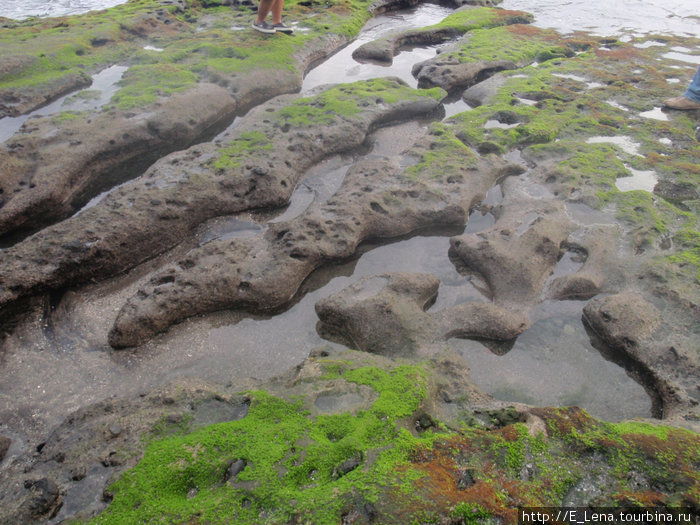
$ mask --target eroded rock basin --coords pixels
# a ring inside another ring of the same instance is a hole
[[[353,122],[354,115],[344,115],[350,149],[333,151],[299,174],[275,158],[245,157],[239,173],[253,180],[246,197],[279,173],[285,190],[261,205],[209,216],[182,228],[182,238],[118,275],[101,275],[96,284],[62,283],[48,294],[26,297],[30,307],[13,317],[4,340],[0,381],[0,430],[14,440],[2,468],[22,464],[51,429],[80,409],[94,419],[92,405],[106,399],[144,398],[174,382],[203,381],[229,392],[275,383],[274,379],[311,356],[337,355],[352,347],[398,359],[427,360],[451,349],[464,359],[456,373],[479,408],[475,414],[513,404],[524,419],[529,406],[580,406],[603,421],[671,417],[676,424],[692,426],[697,420],[697,296],[681,277],[669,277],[669,263],[685,272],[698,196],[685,174],[676,181],[658,159],[677,147],[679,167],[697,160],[697,147],[687,133],[698,120],[670,114],[666,120],[646,114],[655,106],[620,91],[608,74],[608,40],[597,61],[563,50],[567,46],[547,34],[543,64],[527,67],[534,54],[497,68],[522,70],[500,76],[471,112],[459,92],[497,72],[487,67],[445,83],[450,93],[405,104],[412,119],[399,124],[388,100],[376,97],[377,112]],[[398,30],[435,24],[454,11],[448,8],[428,5],[373,20],[357,40],[307,75],[301,93],[322,105],[323,85],[394,76],[416,88],[416,70],[448,71],[457,36],[442,44],[399,51],[391,65],[351,63],[353,50]],[[216,139],[222,146],[205,145],[166,157],[147,172],[149,197],[157,212],[157,197],[184,180],[173,176],[178,165],[199,177],[228,140],[251,140],[256,118],[265,123],[261,130],[288,133],[288,123],[275,124],[277,113],[290,119],[293,96],[239,119]],[[108,453],[70,488],[58,520],[91,507],[109,476],[104,469],[125,465]],[[366,389],[332,384],[313,394],[312,406],[321,413],[367,410],[377,398]],[[202,400],[217,387],[186,390],[196,427],[215,421],[211,414],[234,414],[220,421],[236,419],[248,401]],[[128,182],[90,205],[97,217],[107,207],[141,206]],[[594,122],[576,122],[573,100],[580,94],[598,113]],[[298,368],[294,386],[319,372],[313,358]],[[494,34],[537,35],[519,25],[514,30],[493,28]],[[582,78],[577,60],[595,63],[591,78]],[[419,432],[432,426],[430,415],[415,419]],[[108,440],[122,436],[121,427],[107,426]],[[550,69],[555,72],[541,92],[537,84]],[[654,181],[641,183],[633,176],[652,172]],[[554,105],[545,127],[536,119]],[[649,156],[651,142],[665,151]],[[494,99],[511,89],[508,103]],[[454,390],[439,403],[455,403]],[[128,409],[115,402],[117,418]],[[474,33],[470,45],[479,47],[479,32]],[[222,278],[206,280],[207,268]],[[374,336],[384,330],[391,336],[379,341]],[[54,286],[50,277],[36,289]],[[204,289],[212,298],[199,301]]]

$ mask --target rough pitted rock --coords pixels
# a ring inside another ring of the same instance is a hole
[[[1,463],[4,459],[9,449],[12,442],[11,439],[1,434],[0,435],[0,461]]]
[[[528,23],[532,21],[532,15],[519,11],[480,9],[476,10],[471,7],[465,7],[456,12],[469,17],[465,18],[458,15],[451,15],[438,25],[394,33],[376,40],[363,44],[354,51],[352,55],[354,59],[360,61],[364,60],[386,62],[391,63],[394,57],[403,46],[425,46],[436,45],[446,42],[477,28],[492,27],[503,25]],[[484,13],[491,14],[490,20],[486,21],[483,17]]]
[[[22,231],[31,231],[56,222],[73,214],[92,197],[116,184],[132,178],[139,174],[150,164],[169,152],[187,147],[209,130],[218,128],[235,109],[236,103],[224,88],[211,84],[200,84],[188,92],[174,95],[167,104],[158,103],[138,113],[114,110],[87,117],[58,122],[51,117],[33,118],[27,121],[21,130],[0,147],[0,156],[9,161],[0,165],[0,235]]]
[[[583,266],[577,272],[554,279],[549,286],[547,295],[557,300],[589,299],[600,293],[609,293],[618,291],[624,288],[627,279],[618,250],[618,244],[621,233],[619,228],[612,226],[592,226],[570,235],[568,249],[577,248],[585,253],[585,260]]]
[[[462,225],[471,209],[502,174],[506,165],[492,157],[478,159],[466,148],[460,145],[456,149],[462,157],[452,168],[440,163],[422,165],[417,174],[409,173],[412,168],[400,168],[398,159],[366,159],[350,168],[339,191],[325,203],[315,203],[298,217],[287,222],[274,223],[263,235],[251,238],[213,241],[188,253],[184,259],[169,266],[154,276],[149,284],[132,297],[121,310],[110,333],[110,344],[115,347],[135,346],[186,317],[227,308],[246,308],[254,310],[268,310],[282,306],[291,299],[310,272],[324,263],[349,257],[364,239],[396,237],[429,226]],[[455,141],[439,126],[408,150],[414,155],[435,154],[445,142],[455,148]]]
[[[521,184],[517,178],[510,178],[503,182],[504,199],[495,212],[498,218],[496,224],[487,230],[476,234],[465,234],[451,239],[451,247],[457,255],[469,268],[484,277],[494,303],[501,306],[511,307],[532,306],[538,301],[546,281],[560,257],[563,245],[574,226],[566,214],[563,205],[556,201],[546,201],[530,197],[522,191]]]
[[[118,105],[81,112],[78,117],[58,118],[54,116],[32,118],[0,148],[0,238],[9,234],[11,240],[70,216],[91,198],[108,188],[139,175],[158,158],[189,146],[198,140],[210,137],[233,119],[234,115],[281,94],[297,92],[301,88],[303,73],[309,65],[327,56],[347,42],[347,37],[323,33],[290,56],[288,68],[257,68],[244,72],[216,71],[208,65],[197,68],[197,84],[191,85],[186,81],[172,93],[161,93],[156,102],[127,109],[118,109]],[[115,44],[134,46],[133,39],[156,39],[162,37],[169,43],[184,45],[192,38],[193,28],[184,26],[171,12],[161,9],[121,23],[119,35],[92,36],[93,47],[100,47],[116,38]],[[71,72],[53,81],[17,91],[10,88],[0,90],[0,109],[12,115],[24,113],[69,92],[88,86],[93,82],[88,74]],[[11,55],[4,58],[8,73],[31,66],[31,61],[23,55]],[[198,60],[198,54],[194,53],[188,59]],[[209,57],[203,53],[201,59],[206,61]]]
[[[406,355],[415,354],[435,337],[436,328],[434,318],[424,311],[436,298],[440,280],[429,274],[412,274],[392,273],[366,278],[336,293],[317,302],[315,308],[321,322],[320,333],[330,331],[343,337],[350,347],[365,351],[387,355],[397,354]]]
[[[293,96],[281,97],[258,108],[221,141],[199,145],[165,157],[152,166],[143,176],[114,190],[96,205],[67,220],[44,230],[0,253],[0,309],[21,297],[64,286],[99,280],[124,271],[178,244],[188,237],[196,226],[211,218],[254,208],[283,206],[287,202],[295,186],[306,170],[327,156],[360,146],[371,130],[385,123],[431,112],[440,104],[435,92],[414,91],[396,78],[338,86],[315,96],[302,99]],[[332,97],[353,108],[346,114],[333,114]],[[379,94],[370,105],[365,98],[373,93]],[[297,121],[306,111],[310,115],[307,120]]]
[[[412,74],[418,81],[418,85],[422,87],[433,86],[438,86],[450,92],[460,89],[464,89],[499,71],[513,69],[519,66],[514,62],[506,60],[480,61],[472,63],[460,63],[456,59],[448,57],[442,59],[438,57],[415,65],[412,70]]]
[[[91,77],[83,72],[70,72],[53,80],[48,84],[18,88],[7,88],[0,91],[0,118],[7,117],[16,117],[49,103],[66,94],[89,86],[92,82]],[[36,60],[36,57],[16,56],[3,57],[0,66],[0,78],[14,76],[17,69],[24,70],[31,67]]]
[[[17,454],[0,479],[0,523],[42,523],[62,510],[60,505],[73,506],[70,513],[75,513],[77,504],[85,519],[106,506],[101,495],[112,474],[117,475],[140,461],[144,446],[144,436],[162,436],[162,432],[177,428],[199,428],[206,425],[245,418],[250,400],[246,396],[235,393],[224,393],[220,387],[195,379],[180,379],[154,390],[125,398],[111,399],[88,405],[68,415],[46,438],[38,454],[35,447]],[[203,406],[218,398],[220,407],[215,417],[202,422],[198,416]],[[117,436],[113,436],[110,430],[117,424],[122,428]],[[179,419],[179,423],[171,423],[167,420]],[[58,515],[58,522],[66,515]],[[81,483],[87,476],[92,478]]]
[[[438,86],[452,93],[458,90],[464,90],[500,71],[521,68],[536,61],[544,61],[555,57],[574,54],[555,33],[520,24],[514,24],[506,26],[487,29],[479,29],[468,33],[455,43],[441,50],[437,56],[414,65],[411,72],[418,81],[419,87]]]
[[[62,504],[62,500],[59,488],[54,480],[46,478],[32,479],[25,480],[24,485],[25,493],[21,501],[19,514],[18,518],[24,522],[32,522],[40,520],[53,518],[58,512]]]
[[[501,73],[496,73],[488,78],[466,89],[462,94],[462,99],[468,104],[473,107],[490,104],[493,101],[499,90],[507,82],[507,77]]]
[[[373,353],[408,356],[432,353],[443,347],[438,343],[452,337],[476,337],[485,339],[506,340],[512,339],[529,327],[529,320],[519,312],[511,312],[490,303],[466,303],[432,313],[424,311],[437,295],[439,280],[430,274],[391,273],[366,278],[316,303],[315,307],[321,323],[318,330],[327,337],[340,336],[349,346]]]
[[[654,305],[637,292],[628,290],[621,293],[591,300],[584,308],[584,320],[590,327],[606,344],[646,371],[646,379],[660,395],[663,406],[663,418],[682,417],[695,411],[700,401],[700,389],[696,378],[700,375],[700,356],[696,347],[697,329],[700,324],[700,313],[696,305],[685,303],[672,294],[666,297],[653,296],[667,312],[663,313]],[[673,325],[666,324],[665,319],[673,319]],[[687,415],[693,419],[698,417]]]

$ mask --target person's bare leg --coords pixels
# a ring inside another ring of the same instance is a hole
[[[257,14],[256,23],[258,24],[264,21],[273,8],[273,4],[279,0],[261,0],[259,5]],[[275,15],[273,13],[273,20]],[[280,17],[281,15],[281,9],[280,11]]]
[[[284,0],[270,0],[272,3],[271,7],[272,17],[272,24],[280,24],[282,20],[282,13],[284,4]]]

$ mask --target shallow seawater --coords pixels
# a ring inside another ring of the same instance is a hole
[[[381,244],[364,244],[355,259],[319,269],[306,280],[296,302],[284,312],[263,316],[231,311],[189,319],[138,349],[115,352],[106,346],[106,334],[123,302],[147,279],[152,268],[139,269],[120,279],[67,293],[53,313],[7,341],[0,373],[0,420],[22,429],[31,426],[46,428],[77,408],[113,395],[120,396],[146,391],[181,376],[198,376],[214,382],[235,384],[247,377],[268,378],[283,373],[303,360],[314,346],[329,344],[316,333],[315,302],[361,279],[390,271],[430,272],[440,279],[439,295],[431,311],[466,302],[486,300],[482,293],[483,284],[458,273],[448,255],[449,237],[462,231],[427,232]],[[601,418],[612,419],[650,415],[650,399],[642,387],[617,364],[607,360],[592,346],[581,321],[582,303],[560,303],[538,306],[534,326],[518,338],[510,351],[497,355],[476,341],[453,340],[449,343],[462,351],[471,365],[473,381],[497,397],[541,404],[579,404]],[[414,63],[434,55],[435,48],[419,48],[398,54],[391,67],[356,63],[350,56],[355,47],[390,30],[434,24],[453,10],[427,3],[413,9],[376,18],[369,23],[359,39],[310,72],[304,82],[304,92],[326,83],[346,82],[379,76],[399,76],[415,86],[409,70]],[[290,208],[279,210],[278,220],[288,219],[302,212],[314,199],[322,200],[337,189],[351,159],[335,158],[321,168],[333,181],[309,173]],[[207,224],[190,241],[191,245],[226,236],[254,235],[265,228],[251,220],[233,217]],[[404,142],[420,132],[425,124],[417,122],[386,132],[380,130],[370,139],[372,154],[399,155]],[[475,233],[494,225],[495,218],[491,211],[503,197],[500,186],[493,187],[480,209],[472,211],[465,231]],[[556,271],[563,274],[578,268],[573,256],[566,256]],[[572,207],[585,221],[605,222],[605,217]],[[459,101],[448,107],[447,114],[470,109]],[[1,7],[25,5],[25,11],[42,2],[12,2]],[[176,261],[182,252],[167,255]],[[74,8],[82,2],[67,2]],[[517,7],[527,10],[533,5]]]
[[[352,58],[352,53],[363,44],[373,40],[384,34],[406,28],[428,26],[439,22],[454,11],[450,8],[433,4],[423,4],[404,11],[384,14],[369,21],[363,29],[361,34],[350,44],[316,67],[305,76],[301,92],[306,92],[320,85],[343,83],[391,76],[400,78],[413,87],[417,87],[417,81],[411,74],[411,68],[416,63],[434,57],[436,53],[436,46],[418,47],[400,52],[393,60],[393,64],[359,63]]]
[[[625,191],[642,190],[652,192],[658,181],[658,177],[656,172],[652,170],[637,170],[626,165],[627,170],[632,174],[628,177],[618,177],[615,182],[617,189],[624,192]]]
[[[595,137],[589,137],[586,141],[586,143],[591,144],[606,143],[615,145],[630,155],[640,155],[639,150],[640,145],[628,137],[624,136],[597,136]]]
[[[128,68],[127,66],[113,65],[93,75],[91,85],[87,88],[61,97],[53,102],[30,113],[16,117],[10,117],[0,118],[0,142],[4,142],[20,129],[27,120],[35,116],[50,116],[66,111],[81,111],[98,109],[107,104],[118,89],[118,83]]]
[[[500,348],[496,353],[480,342],[468,340],[451,340],[450,345],[460,351],[470,365],[470,378],[478,386],[498,399],[542,406],[565,406],[574,405],[583,407],[596,417],[611,421],[651,416],[652,403],[644,388],[620,365],[607,359],[593,346],[581,320],[583,302],[557,301],[538,306],[534,315],[541,316],[530,329],[520,336],[509,350]]]

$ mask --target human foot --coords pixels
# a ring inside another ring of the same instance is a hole
[[[700,103],[692,100],[684,96],[678,96],[680,97],[671,98],[664,101],[664,106],[667,108],[681,110],[691,110],[700,109]]]
[[[272,27],[278,32],[287,33],[291,33],[295,30],[293,28],[286,25],[282,22],[278,22],[280,23],[274,23],[270,26]]]
[[[275,33],[276,29],[270,24],[265,21],[259,22],[254,21],[252,24],[253,29],[263,33],[270,34]]]

